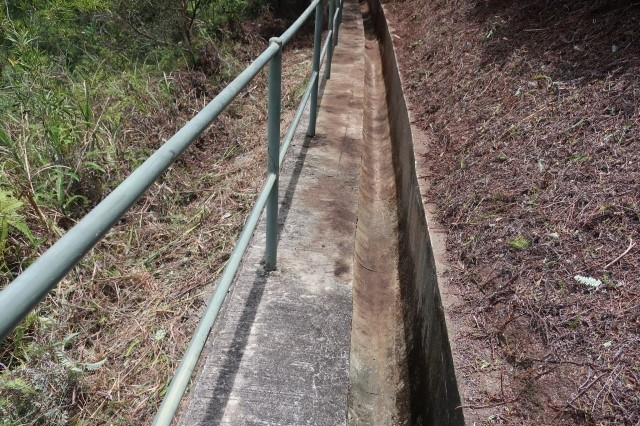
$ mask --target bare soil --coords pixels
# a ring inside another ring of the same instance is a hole
[[[450,284],[460,293],[460,303],[448,314],[464,324],[464,334],[456,339],[458,373],[468,420],[481,424],[640,425],[640,246],[640,58],[640,4],[618,0],[573,1],[441,0],[394,0],[386,4],[412,114],[429,139],[429,151],[424,160],[424,178],[431,180],[428,198],[438,205],[440,222],[447,228]]]

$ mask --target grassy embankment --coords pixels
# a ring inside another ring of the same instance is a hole
[[[266,12],[266,2],[236,0],[137,3],[79,0],[35,6],[7,1],[0,10],[0,168],[0,287],[5,286],[212,98],[222,86],[266,45],[265,39],[281,30],[283,21]],[[223,266],[262,180],[264,169],[264,78],[262,74],[142,199],[114,229],[0,347],[0,425],[131,424],[150,420],[194,327],[208,288]],[[306,70],[307,50],[285,55],[285,74],[295,74],[295,86],[285,86],[284,107],[292,107],[300,94],[300,81]]]

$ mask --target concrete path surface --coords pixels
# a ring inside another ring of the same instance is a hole
[[[354,237],[358,207],[358,181],[363,118],[364,38],[360,11],[357,1],[346,1],[339,43],[335,50],[331,78],[324,87],[315,138],[305,139],[303,133],[293,142],[280,178],[280,235],[277,270],[268,274],[263,273],[261,261],[264,255],[264,223],[259,226],[205,349],[199,370],[178,423],[182,425],[346,425],[352,310],[352,290]],[[300,127],[306,129],[304,119]]]

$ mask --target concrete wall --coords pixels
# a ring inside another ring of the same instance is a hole
[[[370,12],[380,41],[388,103],[396,178],[399,222],[400,278],[405,310],[404,323],[409,369],[411,420],[412,425],[464,425],[464,419],[451,352],[431,241],[417,177],[412,131],[391,35],[379,0],[368,0]]]

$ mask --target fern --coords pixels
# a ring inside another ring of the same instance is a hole
[[[70,359],[66,354],[65,349],[79,333],[71,333],[65,337],[62,341],[56,343],[53,348],[53,351],[58,362],[61,365],[71,372],[74,373],[79,373],[93,371],[100,369],[107,361],[106,357],[103,359],[93,363],[83,363]]]
[[[582,284],[595,289],[596,288],[600,287],[602,285],[602,281],[598,279],[592,277],[588,277],[579,275],[573,276],[576,281]]]
[[[0,190],[0,255],[4,254],[5,249],[10,229],[12,228],[18,231],[30,240],[30,242],[34,242],[35,239],[31,233],[26,223],[24,216],[20,213],[23,203],[12,195],[11,191]]]

